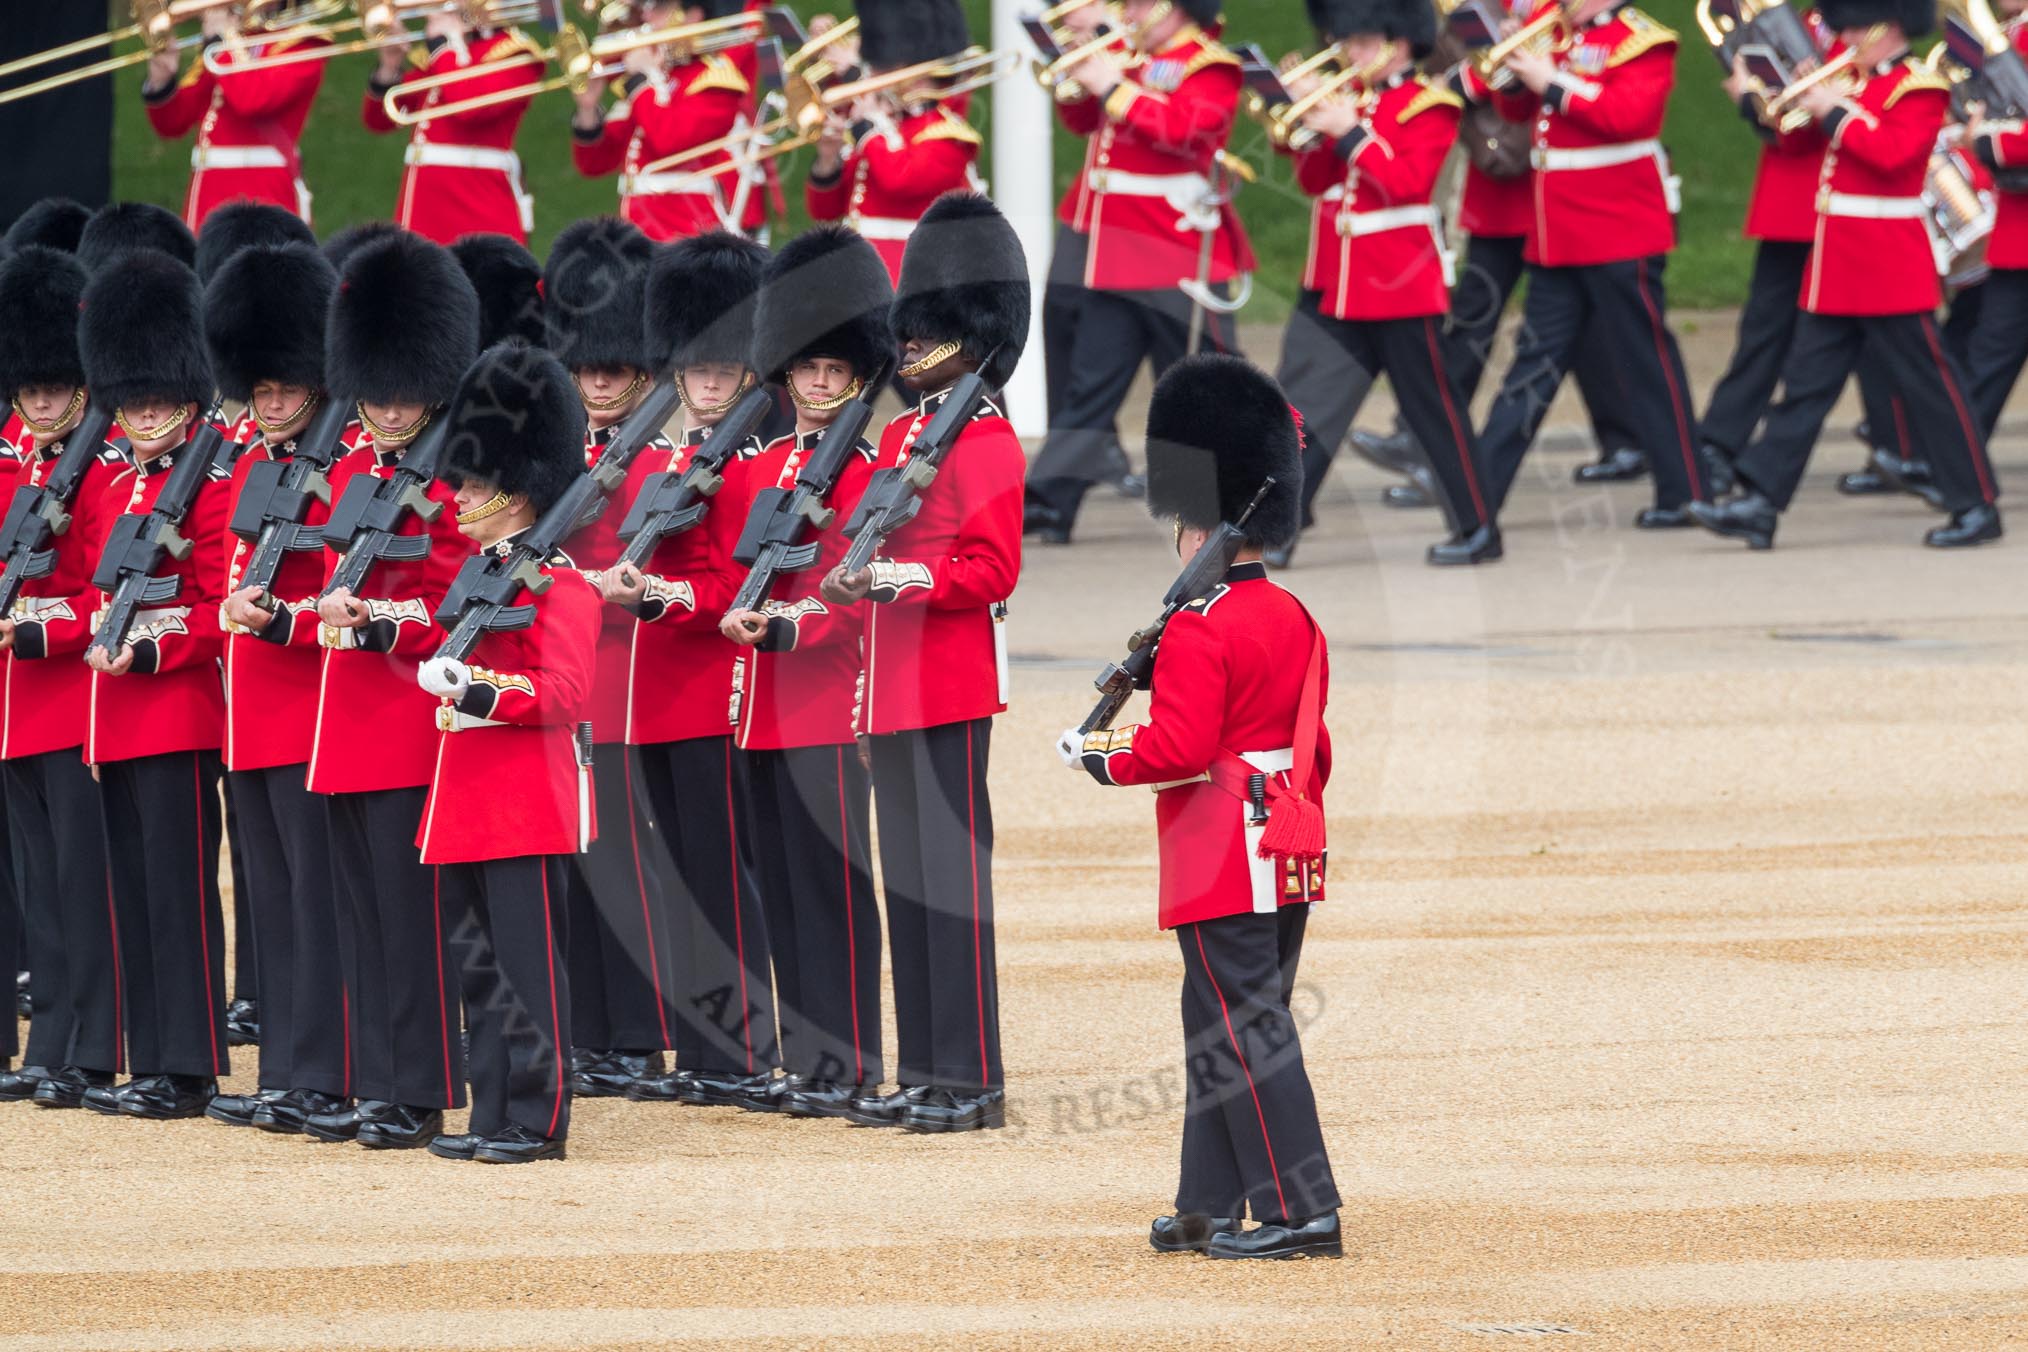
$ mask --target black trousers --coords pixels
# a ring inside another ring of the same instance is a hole
[[[1907,405],[1917,447],[1925,454],[1948,509],[1954,513],[1997,498],[1997,486],[1958,367],[1945,348],[1935,318],[1928,314],[1853,317],[1802,314],[1784,375],[1782,399],[1769,414],[1762,436],[1738,461],[1739,475],[1784,511],[1792,501],[1823,423],[1865,350],[1874,350],[1885,363],[1885,374]]]
[[[1531,267],[1523,324],[1515,354],[1480,438],[1484,483],[1492,511],[1496,516],[1585,335],[1611,346],[1614,370],[1637,395],[1625,405],[1649,459],[1657,505],[1667,510],[1704,495],[1689,384],[1680,353],[1665,320],[1664,257],[1576,267]]]
[[[264,903],[251,895],[256,886],[247,862],[234,796],[229,789],[225,795],[224,826],[228,865],[233,898],[232,919],[234,934],[232,984],[232,997],[257,1002],[260,998],[258,956],[259,944],[253,932],[253,912]],[[265,1042],[266,1031],[263,1012],[262,1037]]]
[[[904,1087],[926,1085],[970,1091],[1002,1088],[992,876],[993,821],[987,783],[990,717],[870,738],[895,997],[898,1083]]]
[[[1029,471],[1028,495],[1073,521],[1086,491],[1107,474],[1108,446],[1117,443],[1116,419],[1143,362],[1151,362],[1157,379],[1187,353],[1192,303],[1181,291],[1086,291],[1078,310],[1067,385],[1053,415],[1050,433]],[[1202,342],[1204,351],[1238,352],[1234,316],[1208,313]]]
[[[424,787],[327,795],[326,804],[338,906],[339,947],[350,1011],[352,1083],[355,1097],[425,1108],[457,1107],[463,1103],[465,1073],[459,1029],[459,987],[446,940],[453,915],[440,890],[440,869],[422,864],[414,843],[428,792]]]
[[[727,735],[637,747],[655,823],[668,849],[671,867],[667,892],[674,953],[670,982],[675,1005],[674,1045],[681,1068],[738,1074],[762,1073],[779,1064],[770,963],[770,936],[758,884],[742,850],[741,835],[748,793],[746,759]]]
[[[565,860],[572,872],[567,905],[573,1030],[585,1048],[603,1051],[647,1052],[676,1046],[669,1017],[672,957],[663,866],[649,824],[636,760],[623,743],[594,746],[595,813],[600,833],[588,851]]]
[[[1283,906],[1276,914],[1248,913],[1180,926],[1176,931],[1184,962],[1182,1013],[1186,1044],[1186,1106],[1177,1211],[1240,1217],[1249,1206],[1256,1221],[1307,1219],[1340,1206],[1290,1005],[1309,905]]]
[[[1083,281],[1090,239],[1059,221],[1045,287],[1042,313],[1048,426],[1057,427],[1061,404],[1068,390],[1082,302],[1087,290]],[[1095,476],[1102,481],[1117,479],[1131,470],[1114,421]]]
[[[219,753],[207,749],[107,762],[99,766],[99,786],[116,923],[120,999],[132,1071],[136,1075],[222,1076],[229,1072],[225,1024],[224,920],[218,882],[221,824]]]
[[[1,762],[16,893],[22,900],[33,1009],[23,1064],[110,1071],[123,1068],[114,911],[109,886],[102,804],[90,770],[75,747]],[[15,965],[0,964],[0,973],[11,977]]]
[[[868,777],[853,745],[845,744],[748,752],[760,884],[775,969],[782,1065],[791,1073],[824,1082],[873,1085],[884,1079],[880,1017],[881,930],[871,876]]]
[[[1907,401],[1894,385],[1889,362],[1875,344],[1869,343],[1861,354],[1857,372],[1869,444],[1891,451],[1902,460],[1921,457]],[[1956,361],[1968,396],[1977,404],[1970,364],[1972,341],[1980,321],[1989,287],[1983,283],[1960,290],[1951,298],[1939,330],[1945,351]]]
[[[342,1097],[350,1094],[344,973],[339,959],[337,902],[326,803],[304,786],[306,766],[298,764],[226,773],[228,795],[240,824],[247,888],[238,904],[250,912],[258,965],[263,976],[258,1084],[262,1089],[303,1089]]]
[[[1996,431],[2007,401],[2028,359],[2028,269],[1995,269],[1979,291],[1984,293],[1976,323],[1961,358],[1968,373],[1969,391],[1981,434],[1989,440]]]
[[[1812,246],[1808,242],[1762,241],[1757,244],[1747,297],[1740,314],[1735,345],[1728,367],[1713,390],[1700,425],[1702,440],[1733,457],[1747,445],[1774,398],[1794,335],[1800,295]]]
[[[1342,321],[1322,313],[1320,293],[1303,291],[1289,321],[1277,380],[1304,420],[1302,521],[1310,524],[1314,499],[1339,448],[1378,376],[1387,374],[1405,420],[1443,489],[1445,510],[1455,529],[1468,534],[1485,520],[1468,403],[1461,397],[1450,374],[1442,326],[1436,317],[1373,321]]]
[[[491,1138],[511,1124],[549,1138],[567,1137],[570,1117],[569,1050],[573,1043],[566,941],[569,859],[564,856],[522,856],[440,867],[445,904],[454,921],[449,943],[458,966],[470,1039],[471,1131]]]

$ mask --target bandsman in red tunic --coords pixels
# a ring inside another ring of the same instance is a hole
[[[1928,167],[1950,101],[1949,85],[1908,56],[1908,37],[1928,32],[1934,22],[1933,0],[1837,0],[1818,9],[1856,60],[1858,83],[1842,88],[1821,82],[1798,97],[1827,137],[1816,202],[1815,242],[1802,282],[1797,330],[1782,375],[1783,397],[1769,413],[1761,437],[1737,460],[1738,493],[1717,503],[1698,502],[1691,511],[1698,524],[1761,549],[1771,547],[1778,520],[1796,492],[1824,420],[1864,351],[1874,354],[1910,412],[1911,426],[1951,520],[1926,534],[1925,544],[1944,549],[1976,545],[2002,536],[1997,484],[1978,419],[1956,361],[1944,345],[1934,314],[1942,296],[1923,193]]]
[[[1296,530],[1301,471],[1298,430],[1277,386],[1238,359],[1206,356],[1176,367],[1158,386],[1148,422],[1149,506],[1176,523],[1178,555],[1187,564],[1222,522],[1235,522],[1270,477],[1276,484],[1246,525],[1244,543],[1221,583],[1173,616],[1158,642],[1146,722],[1090,733],[1066,732],[1058,745],[1067,764],[1106,785],[1154,786],[1160,858],[1159,923],[1176,934],[1183,957],[1187,1098],[1176,1212],[1155,1221],[1149,1240],[1158,1251],[1201,1251],[1218,1258],[1337,1256],[1342,1252],[1335,1187],[1289,1003],[1311,907],[1323,898],[1323,790],[1332,764],[1325,716],[1329,662],[1323,631],[1295,598],[1268,579],[1261,551]],[[1242,1229],[1249,1209],[1259,1225]]]
[[[565,1157],[570,1117],[571,998],[565,908],[570,859],[589,847],[596,833],[589,768],[580,758],[581,725],[591,711],[601,603],[597,590],[567,558],[557,557],[542,566],[546,587],[521,590],[517,602],[534,608],[528,627],[482,636],[468,661],[432,656],[417,667],[417,685],[437,702],[438,753],[417,841],[424,865],[440,869],[443,897],[459,922],[453,936],[471,1040],[472,1113],[465,1133],[436,1135],[428,1149],[446,1158],[506,1164]],[[447,413],[452,428],[443,475],[455,487],[458,529],[483,550],[505,554],[582,472],[587,417],[569,376],[549,353],[512,342],[490,349],[474,364]]]
[[[2019,122],[1989,123],[1976,116],[1967,122],[1963,144],[1992,173],[1996,185],[1996,215],[1986,257],[1993,274],[1985,286],[1986,296],[1965,357],[1970,392],[1982,431],[1990,439],[2028,357],[2028,130]],[[2008,15],[2007,29],[2016,51],[2028,56],[2028,22],[2024,22],[2019,0],[2004,0],[1999,9]]]
[[[735,662],[743,650],[720,635],[718,624],[740,580],[731,556],[745,518],[739,490],[723,486],[704,501],[704,520],[660,542],[639,568],[630,564],[602,574],[606,599],[634,613],[626,738],[639,758],[650,804],[670,861],[671,972],[677,1071],[639,1081],[627,1091],[631,1099],[709,1104],[766,1104],[778,1062],[768,925],[754,868],[747,752],[735,746]],[[758,384],[750,362],[755,305],[768,255],[760,245],[725,231],[682,240],[659,254],[649,273],[645,318],[651,365],[658,378],[674,379],[684,407],[679,443],[653,447],[638,459],[612,512],[622,522],[642,495],[689,472],[724,418]],[[751,460],[763,450],[757,434],[730,452],[737,463]]]

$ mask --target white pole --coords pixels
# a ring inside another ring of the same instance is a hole
[[[1025,67],[993,84],[993,166],[991,195],[1019,235],[1028,260],[1034,303],[1028,348],[1007,389],[1008,412],[1019,437],[1040,438],[1047,433],[1047,403],[1040,315],[1054,227],[1053,138],[1054,110],[1051,98],[1029,74]],[[1026,0],[993,0],[992,46],[996,50],[1029,52],[1032,47],[1020,23]]]

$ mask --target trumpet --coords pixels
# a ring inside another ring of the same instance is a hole
[[[216,49],[205,52],[206,65],[215,75],[271,69],[397,47],[406,47],[422,40],[420,34],[406,26],[405,19],[440,14],[460,14],[468,25],[498,27],[534,24],[562,27],[563,21],[557,0],[354,0],[352,17],[291,28],[290,37],[318,44],[229,62]],[[340,42],[348,34],[359,35]]]
[[[1847,86],[1852,83],[1859,48],[1872,45],[1874,34],[1870,33],[1857,47],[1848,49],[1799,78],[1793,80],[1766,100],[1761,110],[1762,122],[1783,132],[1793,132],[1809,125],[1813,119],[1811,113],[1795,105],[1802,94],[1820,85]]]
[[[130,5],[131,23],[108,32],[64,44],[0,65],[0,78],[138,38],[145,42],[148,56],[168,50],[175,40],[173,30],[178,23],[238,3],[243,0],[132,0]],[[308,0],[304,3],[292,3],[288,0],[245,0],[241,24],[275,28],[320,21],[342,12],[344,0]],[[75,78],[80,72],[66,72]]]
[[[1057,91],[1069,82],[1071,70],[1089,57],[1124,43],[1131,45],[1131,36],[1122,29],[1111,29],[1088,41],[1066,50],[1057,58],[1036,71],[1036,79],[1046,90]]]
[[[1316,107],[1350,87],[1357,85],[1361,104],[1372,103],[1372,85],[1394,58],[1392,51],[1384,51],[1361,66],[1344,68],[1321,82],[1315,89],[1286,105],[1268,111],[1270,140],[1277,146],[1299,152],[1309,149],[1321,138],[1322,133],[1302,124],[1302,118]]]
[[[1568,39],[1566,15],[1560,4],[1532,20],[1508,37],[1477,54],[1473,59],[1481,76],[1490,79],[1513,55],[1524,50],[1547,56]]]

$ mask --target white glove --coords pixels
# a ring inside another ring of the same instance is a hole
[[[464,663],[451,658],[432,658],[418,664],[418,685],[430,694],[455,700],[461,698],[469,689],[471,682],[470,668]]]
[[[1056,742],[1056,749],[1060,758],[1068,769],[1082,770],[1082,751],[1084,735],[1077,727],[1065,729]]]

